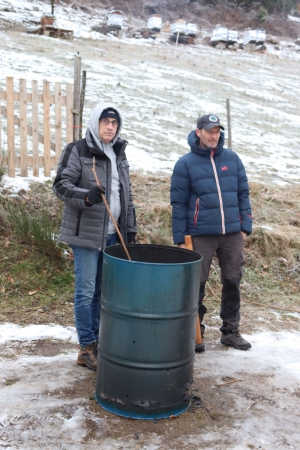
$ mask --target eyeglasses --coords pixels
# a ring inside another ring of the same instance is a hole
[[[100,120],[100,124],[101,123],[106,126],[111,125],[115,128],[117,128],[119,123],[118,122],[117,120],[111,120],[111,121],[106,118],[104,118]]]

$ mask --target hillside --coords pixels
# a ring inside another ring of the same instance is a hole
[[[267,51],[248,53],[243,50],[219,50],[211,47],[206,39],[214,23],[206,17],[198,21],[203,33],[194,45],[174,45],[164,33],[155,40],[108,36],[93,32],[90,27],[100,22],[104,8],[111,6],[111,2],[56,2],[57,23],[74,28],[74,39],[66,40],[34,35],[25,32],[30,20],[37,21],[51,2],[10,2],[0,0],[0,61],[1,65],[0,88],[5,89],[6,76],[13,76],[17,87],[20,78],[34,80],[66,83],[73,80],[74,55],[81,55],[83,69],[87,70],[87,85],[84,112],[84,130],[87,126],[91,108],[100,100],[117,102],[124,116],[122,135],[129,141],[127,154],[132,174],[132,185],[139,229],[138,243],[172,245],[169,196],[170,177],[175,161],[188,150],[186,138],[200,112],[214,110],[225,124],[227,137],[226,98],[231,98],[233,148],[238,152],[246,167],[250,182],[254,224],[253,234],[246,240],[245,259],[245,275],[242,282],[242,316],[241,331],[254,347],[248,352],[240,352],[220,345],[220,274],[217,260],[213,262],[205,301],[208,309],[206,320],[206,353],[195,355],[194,378],[191,407],[177,418],[149,421],[125,419],[103,410],[94,400],[95,374],[76,365],[77,339],[73,326],[73,301],[74,281],[72,256],[69,248],[56,242],[63,204],[53,195],[51,188],[53,177],[45,178],[41,169],[41,177],[9,178],[0,171],[0,363],[2,368],[0,384],[0,447],[23,449],[109,450],[113,449],[170,450],[212,449],[217,450],[298,450],[300,347],[300,236],[300,138],[299,133],[300,101],[300,55],[297,47],[288,36],[278,40],[278,44],[266,43]],[[142,3],[114,2],[114,7],[127,8],[128,22],[134,13],[135,23],[142,21],[138,8]],[[6,149],[6,124],[3,117],[2,137],[4,153]],[[175,8],[165,20],[183,16]],[[145,2],[143,6],[162,7],[163,2]],[[9,4],[16,12],[2,11]]]
[[[277,6],[273,7],[269,7],[269,14],[262,5],[262,2],[238,2],[238,7],[235,2],[225,1],[218,1],[176,0],[131,0],[127,1],[119,0],[86,0],[78,2],[71,2],[75,7],[82,8],[89,8],[91,5],[107,9],[114,8],[119,9],[125,13],[129,19],[134,18],[146,21],[151,14],[160,14],[164,22],[171,22],[178,19],[182,19],[195,22],[201,28],[209,28],[219,24],[242,31],[248,28],[264,27],[268,34],[293,38],[297,38],[300,33],[300,26],[288,20],[287,14],[296,10],[296,1],[293,9],[291,1],[290,8],[285,10],[280,4],[282,2],[272,2]],[[261,10],[265,11],[262,16]]]

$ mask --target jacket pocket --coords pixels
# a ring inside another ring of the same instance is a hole
[[[129,173],[129,168],[130,166],[128,160],[124,159],[126,160],[122,160],[120,163],[120,165],[122,168],[123,169],[128,173]]]
[[[198,226],[197,225],[198,216],[200,209],[200,198],[197,198],[195,205],[194,216],[194,227]]]

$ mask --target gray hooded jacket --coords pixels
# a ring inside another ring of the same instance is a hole
[[[106,189],[106,198],[116,219],[125,242],[132,241],[133,235],[137,232],[135,215],[130,184],[129,165],[125,153],[127,142],[119,138],[122,122],[120,111],[113,104],[99,104],[93,110],[90,119],[89,127],[86,132],[85,138],[69,144],[65,147],[61,156],[53,186],[53,191],[64,204],[59,240],[63,242],[81,247],[103,250],[106,246],[107,234],[113,230],[109,215],[103,203],[91,205],[86,204],[85,200],[87,193],[96,183],[93,172],[93,157],[95,157],[95,164],[97,175],[101,183]],[[99,119],[103,110],[110,108],[116,109],[120,117],[120,123],[115,137],[108,145],[102,142],[99,135]]]

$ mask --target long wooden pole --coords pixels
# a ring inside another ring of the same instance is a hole
[[[102,193],[101,195],[102,199],[109,214],[113,222],[124,250],[129,261],[131,259],[127,249],[124,241],[120,231],[113,215],[110,209],[106,199],[104,195]],[[93,157],[93,168],[92,170],[98,187],[101,187],[99,179],[96,172],[95,163],[95,157]]]
[[[227,118],[228,136],[228,148],[232,149],[232,141],[231,124],[231,120],[230,103],[230,98],[227,98],[226,100]]]

